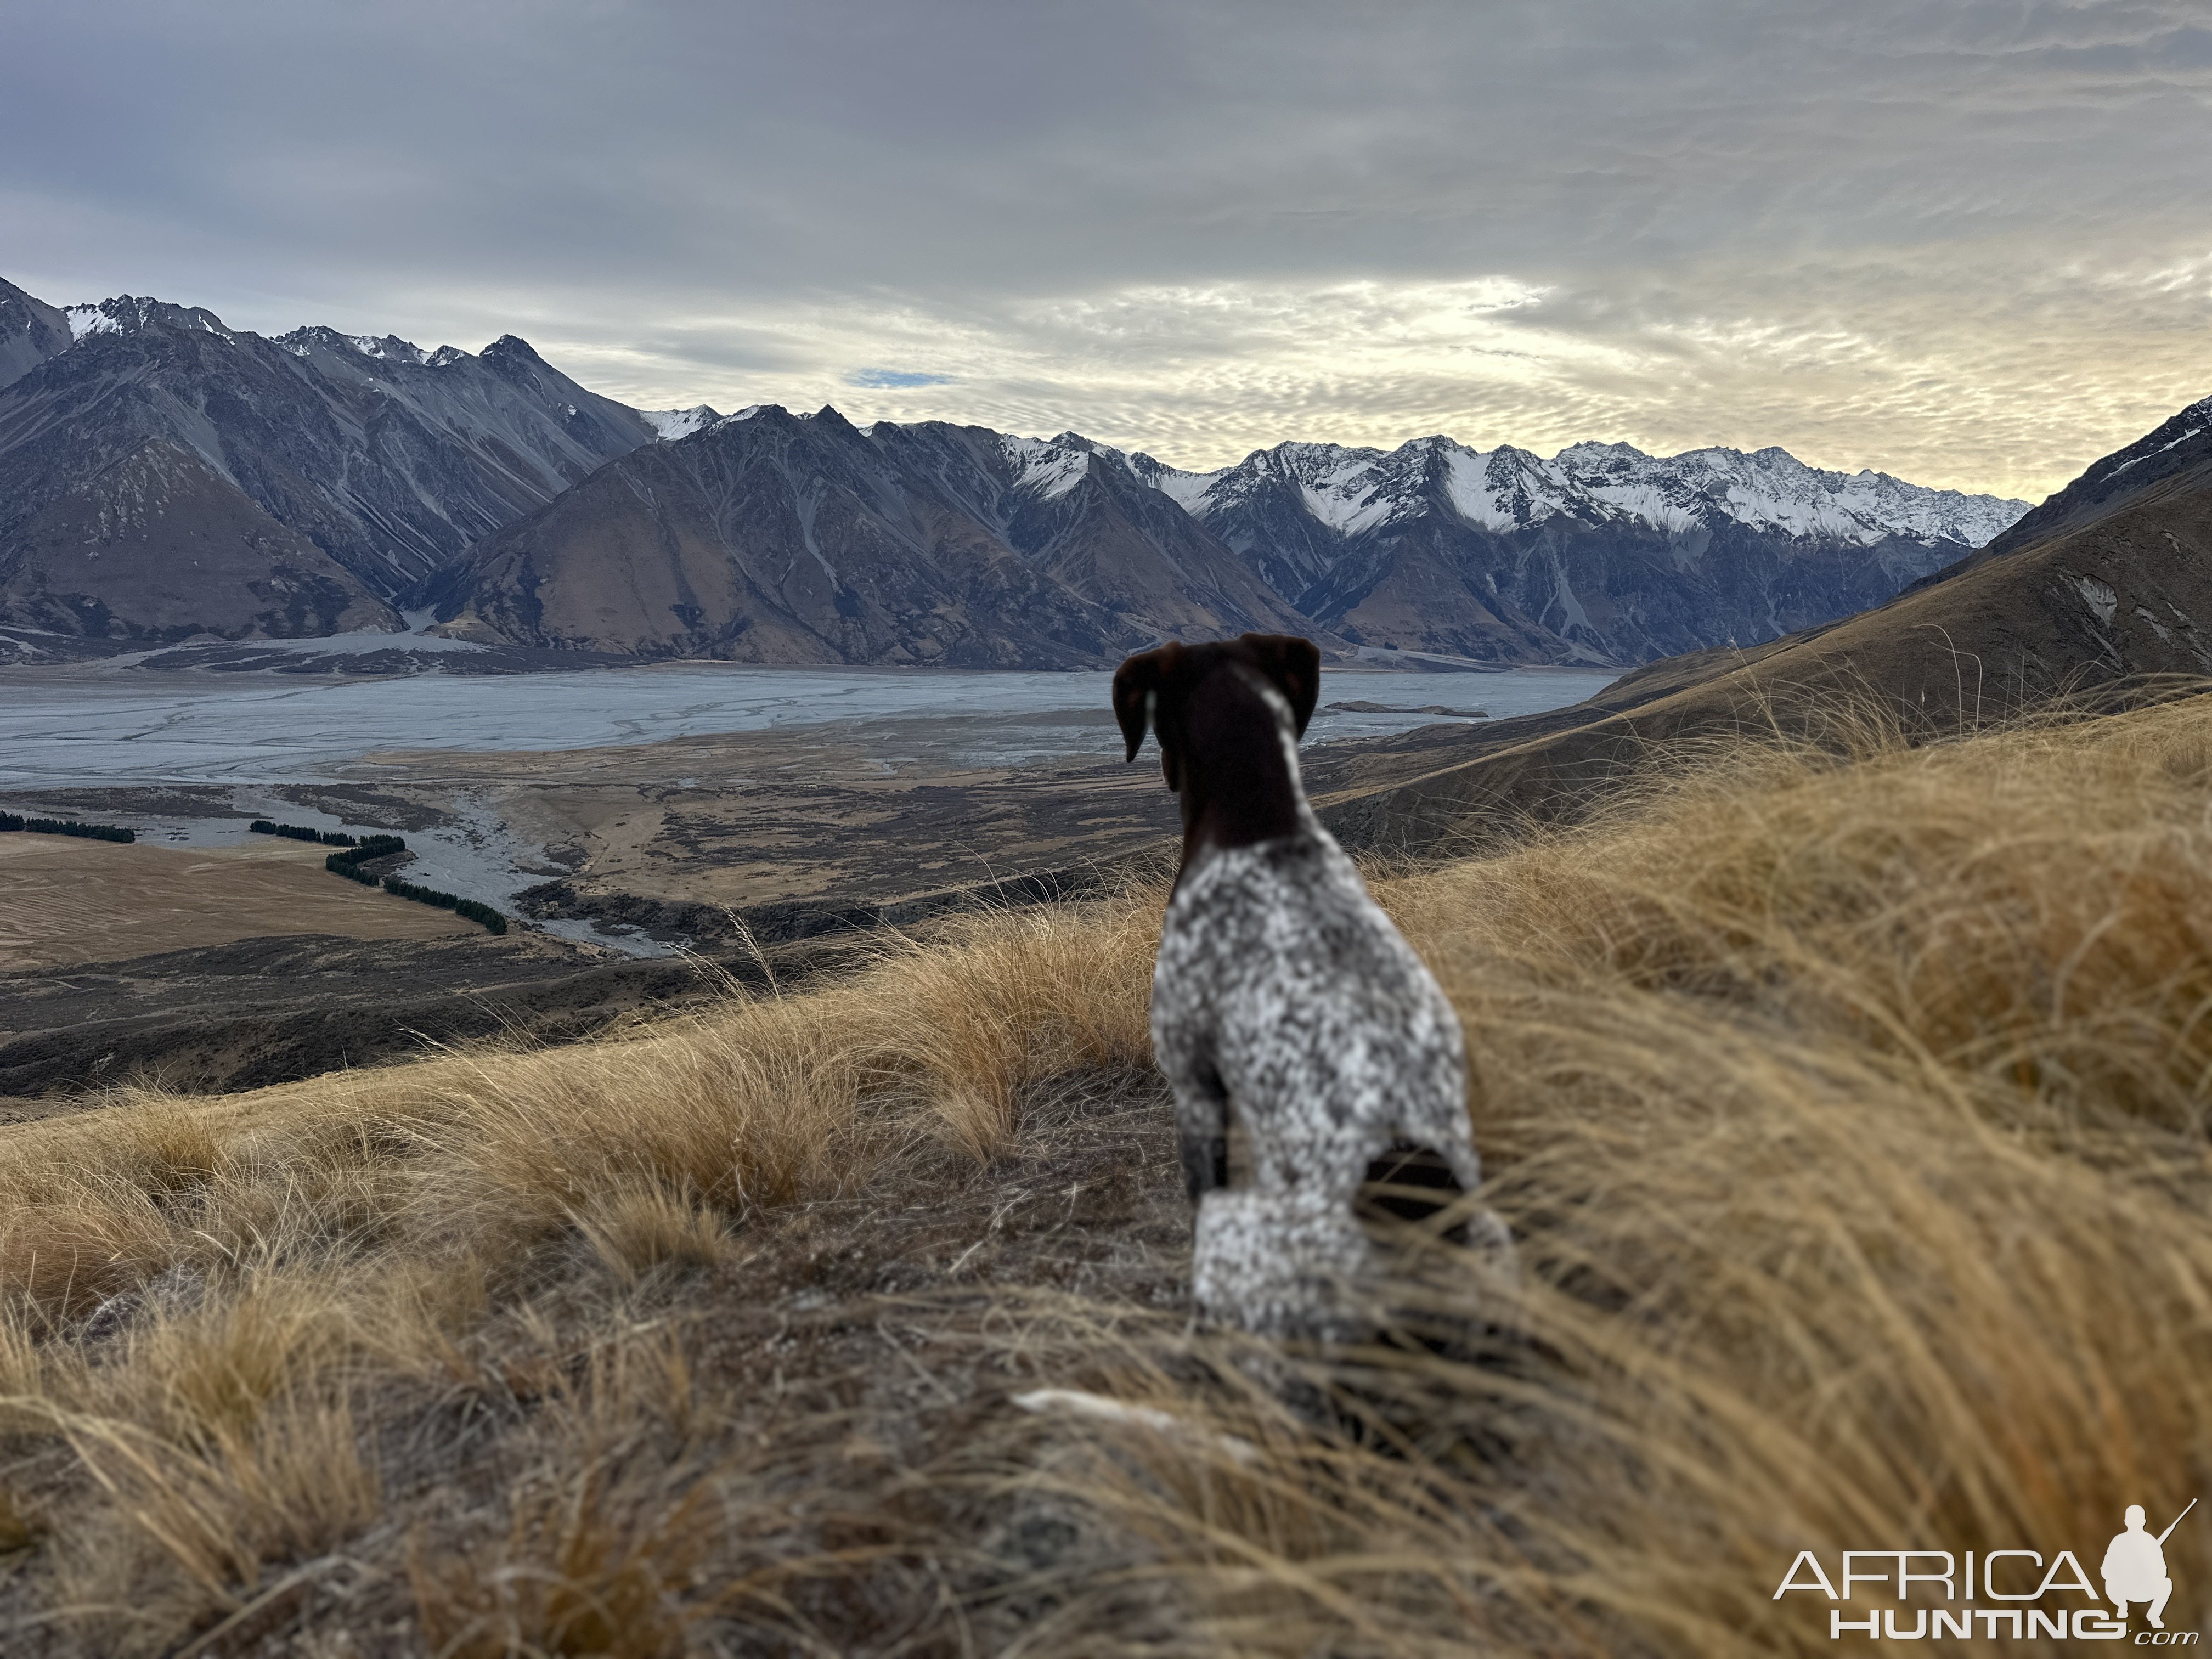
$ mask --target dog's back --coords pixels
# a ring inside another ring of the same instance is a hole
[[[1318,655],[1308,643],[1249,636],[1226,646],[1169,648],[1128,662],[1116,678],[1116,704],[1133,755],[1147,724],[1160,735],[1164,767],[1185,809],[1185,860],[1165,918],[1153,984],[1152,1026],[1157,1058],[1175,1090],[1185,1171],[1195,1205],[1194,1291],[1201,1317],[1279,1334],[1351,1335],[1372,1325],[1372,1285],[1387,1264],[1358,1209],[1377,1169],[1408,1168],[1443,1198],[1475,1188],[1480,1170],[1466,1122],[1466,1054],[1457,1018],[1437,982],[1370,896],[1350,860],[1313,816],[1298,781],[1295,746],[1317,690]],[[1232,1183],[1228,1150],[1233,1124],[1249,1152],[1249,1165]],[[1475,1231],[1492,1243],[1503,1234],[1493,1221],[1477,1217]]]
[[[1364,1164],[1393,1140],[1464,1143],[1466,1060],[1458,1019],[1432,976],[1368,894],[1351,861],[1318,824],[1281,839],[1216,854],[1182,884],[1166,916],[1152,988],[1155,1048],[1171,1078],[1211,1069],[1254,1138],[1255,1173],[1264,1185],[1322,1185],[1349,1201]],[[1475,1177],[1471,1146],[1461,1179],[1471,1186]]]

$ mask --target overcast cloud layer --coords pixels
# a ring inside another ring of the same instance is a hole
[[[1483,447],[1624,439],[1648,450],[1778,444],[1813,463],[2035,498],[2212,386],[2212,8],[2199,0],[2084,5],[1634,0],[1617,4],[808,0],[806,5],[599,0],[333,3],[329,0],[0,1],[0,274],[60,304],[131,291],[203,306],[265,333],[309,322],[472,348],[511,330],[593,387],[642,406],[835,404],[855,418],[952,418],[1032,433],[1072,428],[1187,466],[1216,466],[1286,436],[1387,446],[1437,430]]]

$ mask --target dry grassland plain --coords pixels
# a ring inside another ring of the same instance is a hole
[[[336,878],[322,867],[327,849],[295,844],[187,852],[154,845],[112,843],[48,834],[0,834],[0,972],[112,960],[276,934],[319,933],[363,939],[428,939],[481,931],[476,924]]]
[[[1748,739],[1667,756],[1595,821],[1376,885],[1460,1008],[1475,1062],[1470,1109],[1494,1204],[1521,1238],[1523,1281],[1451,1291],[1494,1335],[1440,1354],[1414,1346],[1285,1355],[1186,1328],[1187,1219],[1145,1033],[1162,890],[963,921],[809,994],[755,995],[624,1038],[530,1054],[489,1048],[216,1099],[125,1094],[85,1113],[0,1130],[0,1626],[9,1654],[1653,1655],[1714,1659],[1832,1652],[1825,1600],[1772,1594],[1801,1548],[2071,1549],[2092,1563],[2130,1503],[2171,1518],[2212,1476],[2212,699],[2046,722],[1911,749],[1868,725],[1844,754]],[[2167,1541],[2174,1629],[2197,1629],[2212,1595],[2212,1526],[2190,1522]],[[1139,1410],[1022,1409],[1036,1389],[1088,1389]],[[1931,1651],[2036,1651],[1979,1633]]]

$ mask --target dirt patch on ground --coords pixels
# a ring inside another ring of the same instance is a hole
[[[373,788],[346,785],[291,786],[276,791],[283,799],[346,822],[373,825],[393,832],[416,832],[447,827],[458,821],[453,814],[417,797],[404,797]]]
[[[48,835],[0,834],[0,971],[106,961],[282,933],[318,933],[364,939],[434,939],[483,933],[477,924],[339,878],[322,868],[327,849],[285,842],[243,848],[188,852]]]

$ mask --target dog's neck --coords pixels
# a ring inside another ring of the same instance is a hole
[[[1253,677],[1232,666],[1211,674],[1199,685],[1184,708],[1178,744],[1181,775],[1180,801],[1184,830],[1182,857],[1176,883],[1217,852],[1288,836],[1310,823],[1311,814],[1303,792],[1285,705]]]

